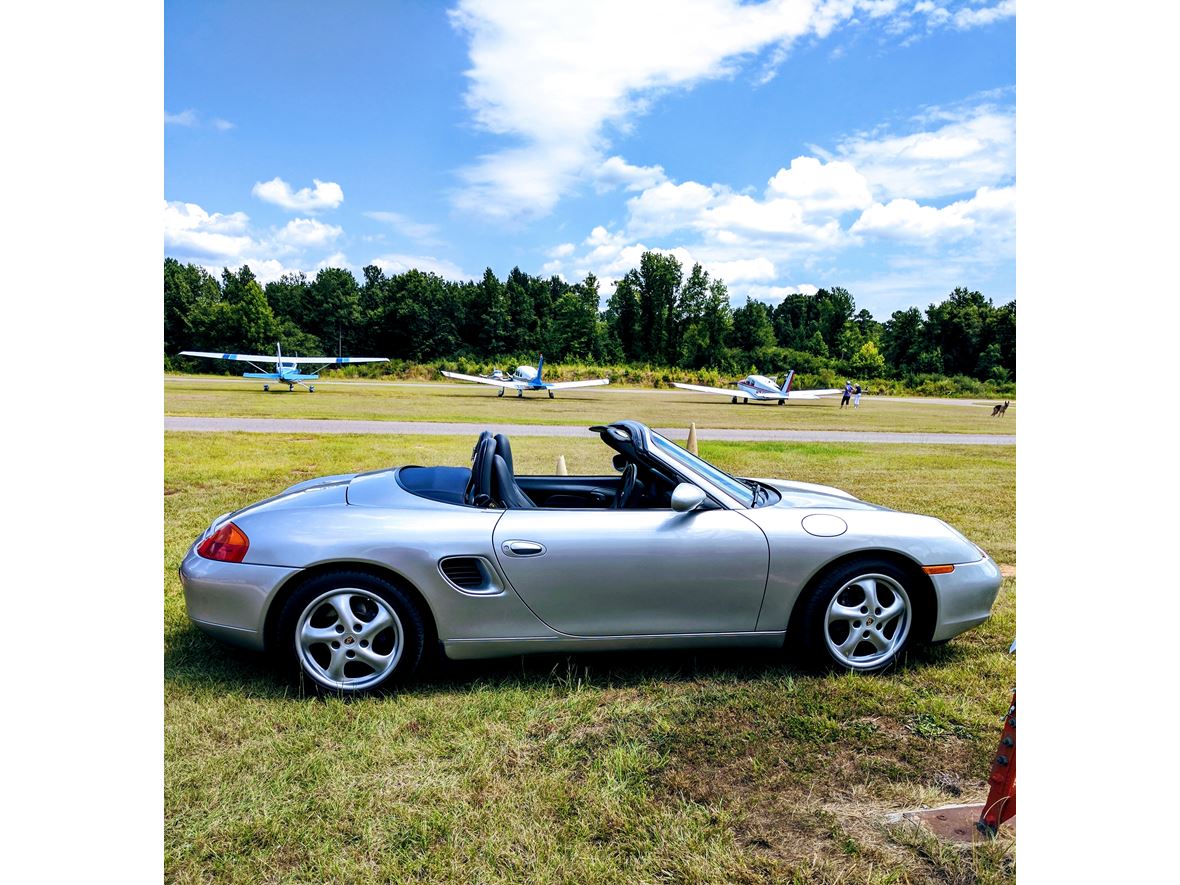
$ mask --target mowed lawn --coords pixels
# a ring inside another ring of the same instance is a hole
[[[1008,838],[960,850],[906,825],[885,824],[886,813],[916,806],[983,800],[989,764],[1015,679],[1015,660],[1005,652],[1015,632],[1015,578],[1006,579],[991,621],[937,649],[922,651],[882,677],[818,674],[797,669],[784,654],[746,651],[552,656],[440,665],[400,694],[350,701],[302,697],[260,658],[209,641],[187,622],[176,569],[188,545],[213,517],[308,477],[406,463],[466,463],[474,438],[170,433],[165,435],[165,876],[172,882],[655,882],[1012,882],[1015,878],[1014,842]],[[701,455],[733,472],[835,484],[871,501],[943,517],[1008,565],[1015,564],[1015,450],[1011,447],[702,443]],[[606,448],[598,440],[521,439],[513,443],[519,472],[551,472],[559,453],[573,472],[610,472]]]
[[[881,397],[864,397],[859,408],[840,408],[840,397],[788,402],[781,407],[768,402],[733,405],[726,397],[667,389],[630,389],[614,387],[559,391],[552,401],[543,393],[497,396],[495,390],[485,386],[457,383],[415,385],[374,382],[318,383],[314,395],[301,388],[289,393],[285,386],[263,393],[260,383],[235,381],[222,377],[164,381],[165,414],[183,416],[306,418],[451,422],[482,422],[581,425],[631,418],[655,427],[687,426],[694,421],[698,427],[994,434],[1016,434],[1016,404],[1012,404],[1003,418],[991,418],[991,401],[914,401]]]

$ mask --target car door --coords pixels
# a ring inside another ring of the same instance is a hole
[[[718,509],[678,513],[671,510],[583,510],[515,509],[506,511],[495,527],[494,546],[500,565],[518,594],[539,618],[558,631],[577,636],[604,636],[738,632],[754,630],[766,586],[769,556],[768,542],[760,529],[737,511]]]

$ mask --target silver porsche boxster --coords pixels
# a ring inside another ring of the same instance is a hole
[[[406,466],[302,482],[266,500],[218,517],[190,548],[180,568],[188,615],[199,628],[226,642],[276,653],[315,688],[344,693],[363,692],[407,678],[437,646],[452,660],[546,652],[697,647],[784,647],[815,663],[868,672],[886,669],[914,643],[945,640],[987,619],[1002,579],[998,567],[985,552],[941,520],[873,505],[835,488],[806,483],[732,477],[637,421],[590,427],[614,453],[615,476],[516,476],[509,439],[484,431],[474,448],[470,467]]]

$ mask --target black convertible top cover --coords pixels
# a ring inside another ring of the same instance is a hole
[[[464,505],[464,493],[471,476],[470,468],[463,467],[439,466],[433,467],[408,466],[401,469],[398,474],[398,481],[402,488],[411,493],[429,499],[452,504]]]

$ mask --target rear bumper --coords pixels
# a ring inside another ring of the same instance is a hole
[[[300,569],[294,568],[220,562],[201,558],[191,550],[180,566],[180,577],[184,591],[187,614],[198,628],[220,640],[250,649],[263,650],[265,618],[271,601],[279,588]]]
[[[932,640],[937,641],[948,639],[986,620],[989,616],[1002,580],[999,567],[989,556],[977,562],[956,565],[954,571],[948,574],[931,576],[937,597],[938,617]]]

